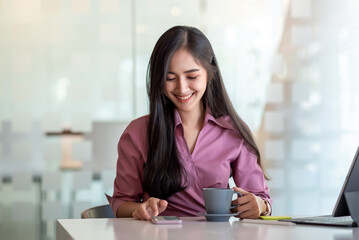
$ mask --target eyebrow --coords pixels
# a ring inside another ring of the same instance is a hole
[[[184,72],[185,73],[193,73],[191,72],[201,71],[198,69],[191,69]],[[176,74],[173,72],[168,72],[168,74]]]

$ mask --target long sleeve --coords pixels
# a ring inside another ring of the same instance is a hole
[[[269,189],[266,183],[263,172],[257,162],[257,157],[254,151],[250,145],[249,145],[243,140],[240,153],[236,160],[232,164],[233,178],[237,186],[258,196],[267,201],[271,204],[272,200],[269,194]]]
[[[135,202],[140,202],[143,197],[143,189],[142,185],[143,177],[143,169],[147,153],[146,150],[146,135],[147,123],[146,118],[141,118],[132,122],[131,122],[122,135],[118,144],[118,154],[116,176],[114,183],[114,191],[112,197],[106,196],[116,217],[118,207],[124,202],[130,201]]]

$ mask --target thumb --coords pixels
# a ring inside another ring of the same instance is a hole
[[[248,194],[249,192],[246,191],[241,188],[237,187],[233,187],[233,191],[234,190],[241,193],[243,196]]]

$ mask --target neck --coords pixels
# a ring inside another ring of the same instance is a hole
[[[190,112],[179,112],[180,118],[181,116],[182,123],[185,127],[201,129],[203,125],[205,114],[205,109],[203,105],[204,104],[199,104],[199,108]]]

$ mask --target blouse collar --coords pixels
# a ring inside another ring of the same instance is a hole
[[[232,121],[230,117],[226,115],[220,116],[222,117],[215,118],[212,114],[208,107],[207,106],[206,110],[204,122],[203,126],[205,126],[207,123],[212,122],[217,125],[223,128],[235,130],[236,128]],[[177,109],[175,109],[174,112],[174,114],[175,128],[180,125],[182,125],[182,121],[179,113]]]

